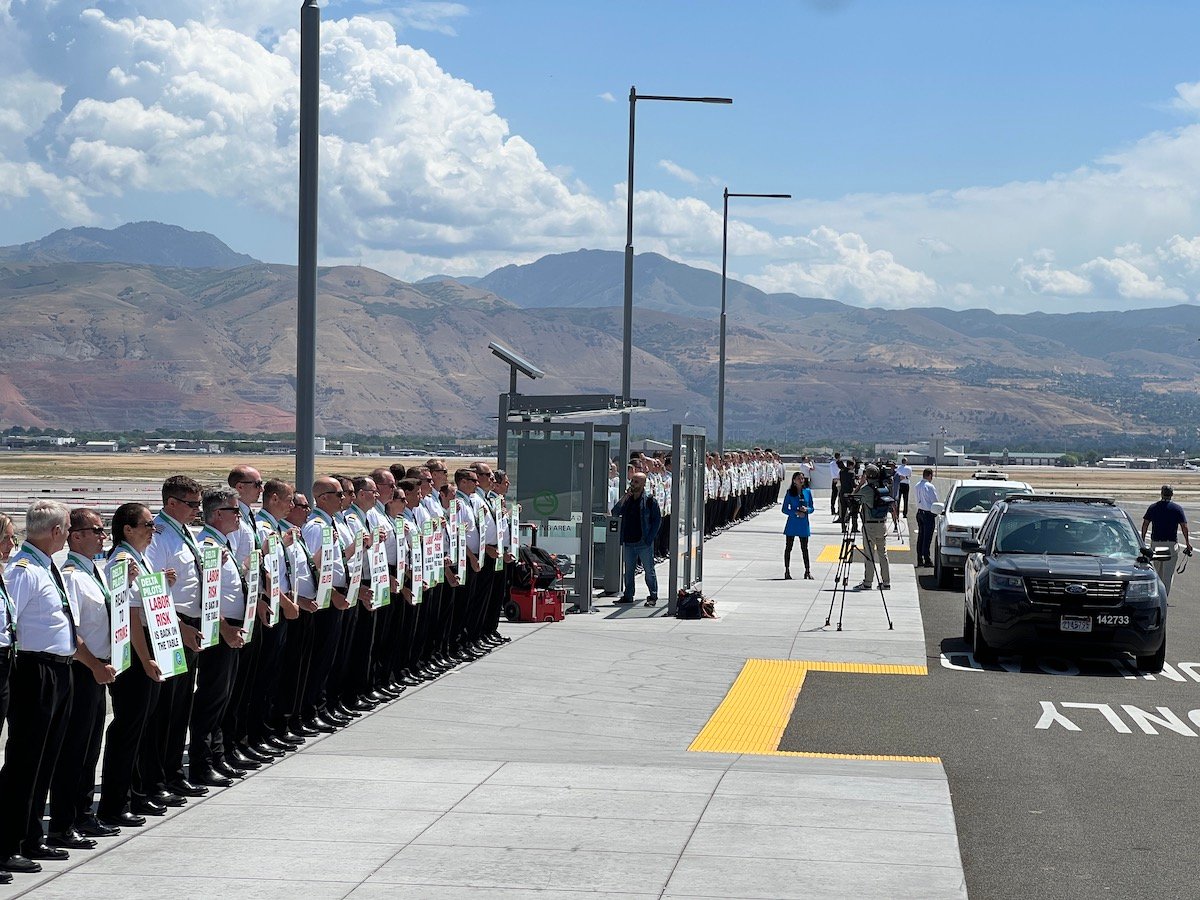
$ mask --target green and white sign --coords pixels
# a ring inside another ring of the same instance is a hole
[[[187,672],[187,667],[183,644],[178,625],[178,620],[165,574],[161,572],[139,575],[137,585],[142,601],[142,607],[149,632],[151,649],[164,678],[168,678]]]

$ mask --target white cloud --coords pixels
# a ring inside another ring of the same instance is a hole
[[[688,184],[695,185],[700,183],[703,180],[693,172],[668,159],[663,159],[658,162],[658,167],[667,172],[676,178]]]
[[[828,297],[871,307],[901,307],[929,305],[939,296],[938,284],[927,275],[898,263],[891,252],[884,250],[871,250],[861,236],[853,233],[839,233],[827,227],[820,227],[801,237],[780,242],[802,258],[798,261],[768,264],[760,276],[748,278],[749,282],[764,290],[774,292],[791,291],[805,296]]]
[[[928,251],[930,255],[936,257],[948,255],[956,252],[954,246],[936,237],[923,237],[918,239],[917,243]]]
[[[1053,254],[1043,250],[1035,255],[1035,263],[1027,263],[1022,259],[1018,259],[1014,268],[1014,272],[1028,290],[1036,294],[1057,297],[1081,297],[1093,293],[1092,283],[1086,278],[1068,270],[1052,268]]]
[[[1098,257],[1081,266],[1081,271],[1090,277],[1099,290],[1108,292],[1126,300],[1169,302],[1182,302],[1188,300],[1188,293],[1180,288],[1168,286],[1161,275],[1152,276],[1125,259]]]
[[[609,91],[605,91],[598,95],[598,98],[606,102],[611,103],[615,103],[616,99],[614,95]]]

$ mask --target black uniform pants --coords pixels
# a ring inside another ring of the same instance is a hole
[[[97,682],[91,670],[83,663],[77,660],[71,664],[72,694],[71,709],[64,735],[62,747],[51,784],[50,797],[50,832],[61,832],[69,829],[91,812],[105,716],[105,687]]]
[[[480,640],[484,634],[483,628],[492,593],[494,579],[496,574],[494,568],[495,560],[485,553],[480,558],[481,568],[478,573],[471,573],[474,580],[474,592],[471,597],[470,621],[468,628],[469,643],[474,643]]]
[[[0,723],[6,719],[9,702],[9,689],[12,654],[11,647],[0,648]]]
[[[247,741],[249,737],[249,712],[255,677],[257,673],[261,638],[264,627],[259,620],[252,624],[251,641],[238,651],[238,662],[229,699],[221,720],[221,758],[234,747]]]
[[[289,622],[287,639],[283,656],[283,667],[277,693],[277,704],[273,720],[275,728],[286,729],[297,723],[301,710],[305,686],[309,675],[314,636],[314,614],[301,609],[298,618]]]
[[[280,674],[289,621],[282,617],[274,626],[266,627],[259,623],[255,640],[260,643],[256,670],[248,699],[246,728],[250,741],[257,742],[269,736],[275,702],[276,690],[280,680]]]
[[[370,679],[372,648],[374,640],[377,611],[371,610],[360,604],[350,648],[350,657],[347,661],[347,668],[345,684],[345,698],[351,699],[370,691]]]
[[[113,716],[106,733],[102,766],[101,792],[98,813],[109,818],[123,812],[130,800],[131,789],[141,794],[148,792],[141,782],[138,766],[139,752],[151,710],[155,704],[162,685],[147,675],[139,658],[135,652],[130,668],[120,674],[110,688]]]
[[[311,661],[305,685],[301,710],[304,718],[309,718],[326,708],[328,696],[328,687],[336,658],[342,631],[345,612],[330,606],[313,613]]]
[[[198,654],[185,647],[184,654],[188,671],[168,679],[164,682],[143,743],[143,757],[148,744],[153,752],[145,761],[147,766],[143,771],[144,778],[153,790],[165,789],[167,783],[184,779],[183,759],[195,688]]]
[[[204,650],[199,654],[195,693],[190,718],[189,769],[194,774],[210,771],[215,758],[223,758],[221,723],[236,681],[239,650],[232,648],[221,637],[217,644]]]
[[[8,718],[8,733],[0,779],[0,860],[20,852],[22,843],[43,844],[42,815],[70,713],[71,683],[69,663],[51,661],[27,652],[19,656],[11,674],[11,708]]]
[[[357,627],[357,621],[361,611],[361,603],[356,603],[342,613],[341,631],[339,635],[335,657],[327,688],[327,693],[330,703],[343,703],[350,698],[347,692],[347,686],[350,670],[350,659]]]

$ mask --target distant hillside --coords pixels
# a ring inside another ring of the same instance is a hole
[[[212,234],[185,230],[181,227],[154,222],[135,222],[111,230],[85,227],[58,230],[39,240],[15,246],[0,247],[0,263],[105,262],[198,269],[230,269],[259,263],[254,258],[234,251]]]
[[[1200,434],[1200,307],[1191,305],[1123,312],[1012,315],[940,309],[878,310],[785,294],[769,295],[731,280],[726,434],[730,440],[917,439],[945,430],[952,439],[984,440],[1014,445],[1133,434],[1159,435],[1176,447]],[[0,423],[97,429],[207,428],[246,431],[291,431],[294,411],[296,269],[260,263],[225,269],[77,262],[47,264],[0,262],[0,303],[6,315],[0,334]],[[505,385],[506,368],[486,351],[489,340],[506,345],[546,371],[537,393],[614,393],[620,391],[622,257],[618,252],[582,251],[501,269],[475,281],[439,278],[410,285],[364,267],[325,267],[318,276],[318,427],[332,432],[488,434],[494,429],[496,393]],[[633,394],[658,411],[638,417],[638,428],[663,435],[674,421],[716,426],[719,276],[649,254],[636,259]]]

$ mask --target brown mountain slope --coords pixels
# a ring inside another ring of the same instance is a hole
[[[798,311],[770,321],[760,317],[730,324],[727,421],[729,439],[924,436],[944,427],[954,437],[1022,438],[1176,428],[1174,405],[1195,394],[1195,368],[1167,354],[1113,351],[1094,358],[1051,334],[1056,319],[1032,329],[1016,318],[962,316],[931,310],[881,311],[794,298]],[[260,264],[226,271],[64,263],[0,266],[0,303],[5,311],[0,337],[0,425],[104,429],[202,428],[247,431],[291,431],[294,424],[295,269]],[[508,370],[485,349],[494,339],[542,366],[548,377],[525,389],[536,393],[620,392],[621,309],[555,306],[524,310],[479,287],[447,280],[411,286],[369,269],[336,266],[319,273],[318,426],[324,432],[488,433]],[[672,421],[716,424],[717,330],[716,321],[638,307],[634,323],[633,395],[666,412],[638,417],[638,429],[664,434]],[[1153,388],[1119,373],[1136,361],[1162,378]],[[781,295],[770,300],[784,310],[790,301]]]

